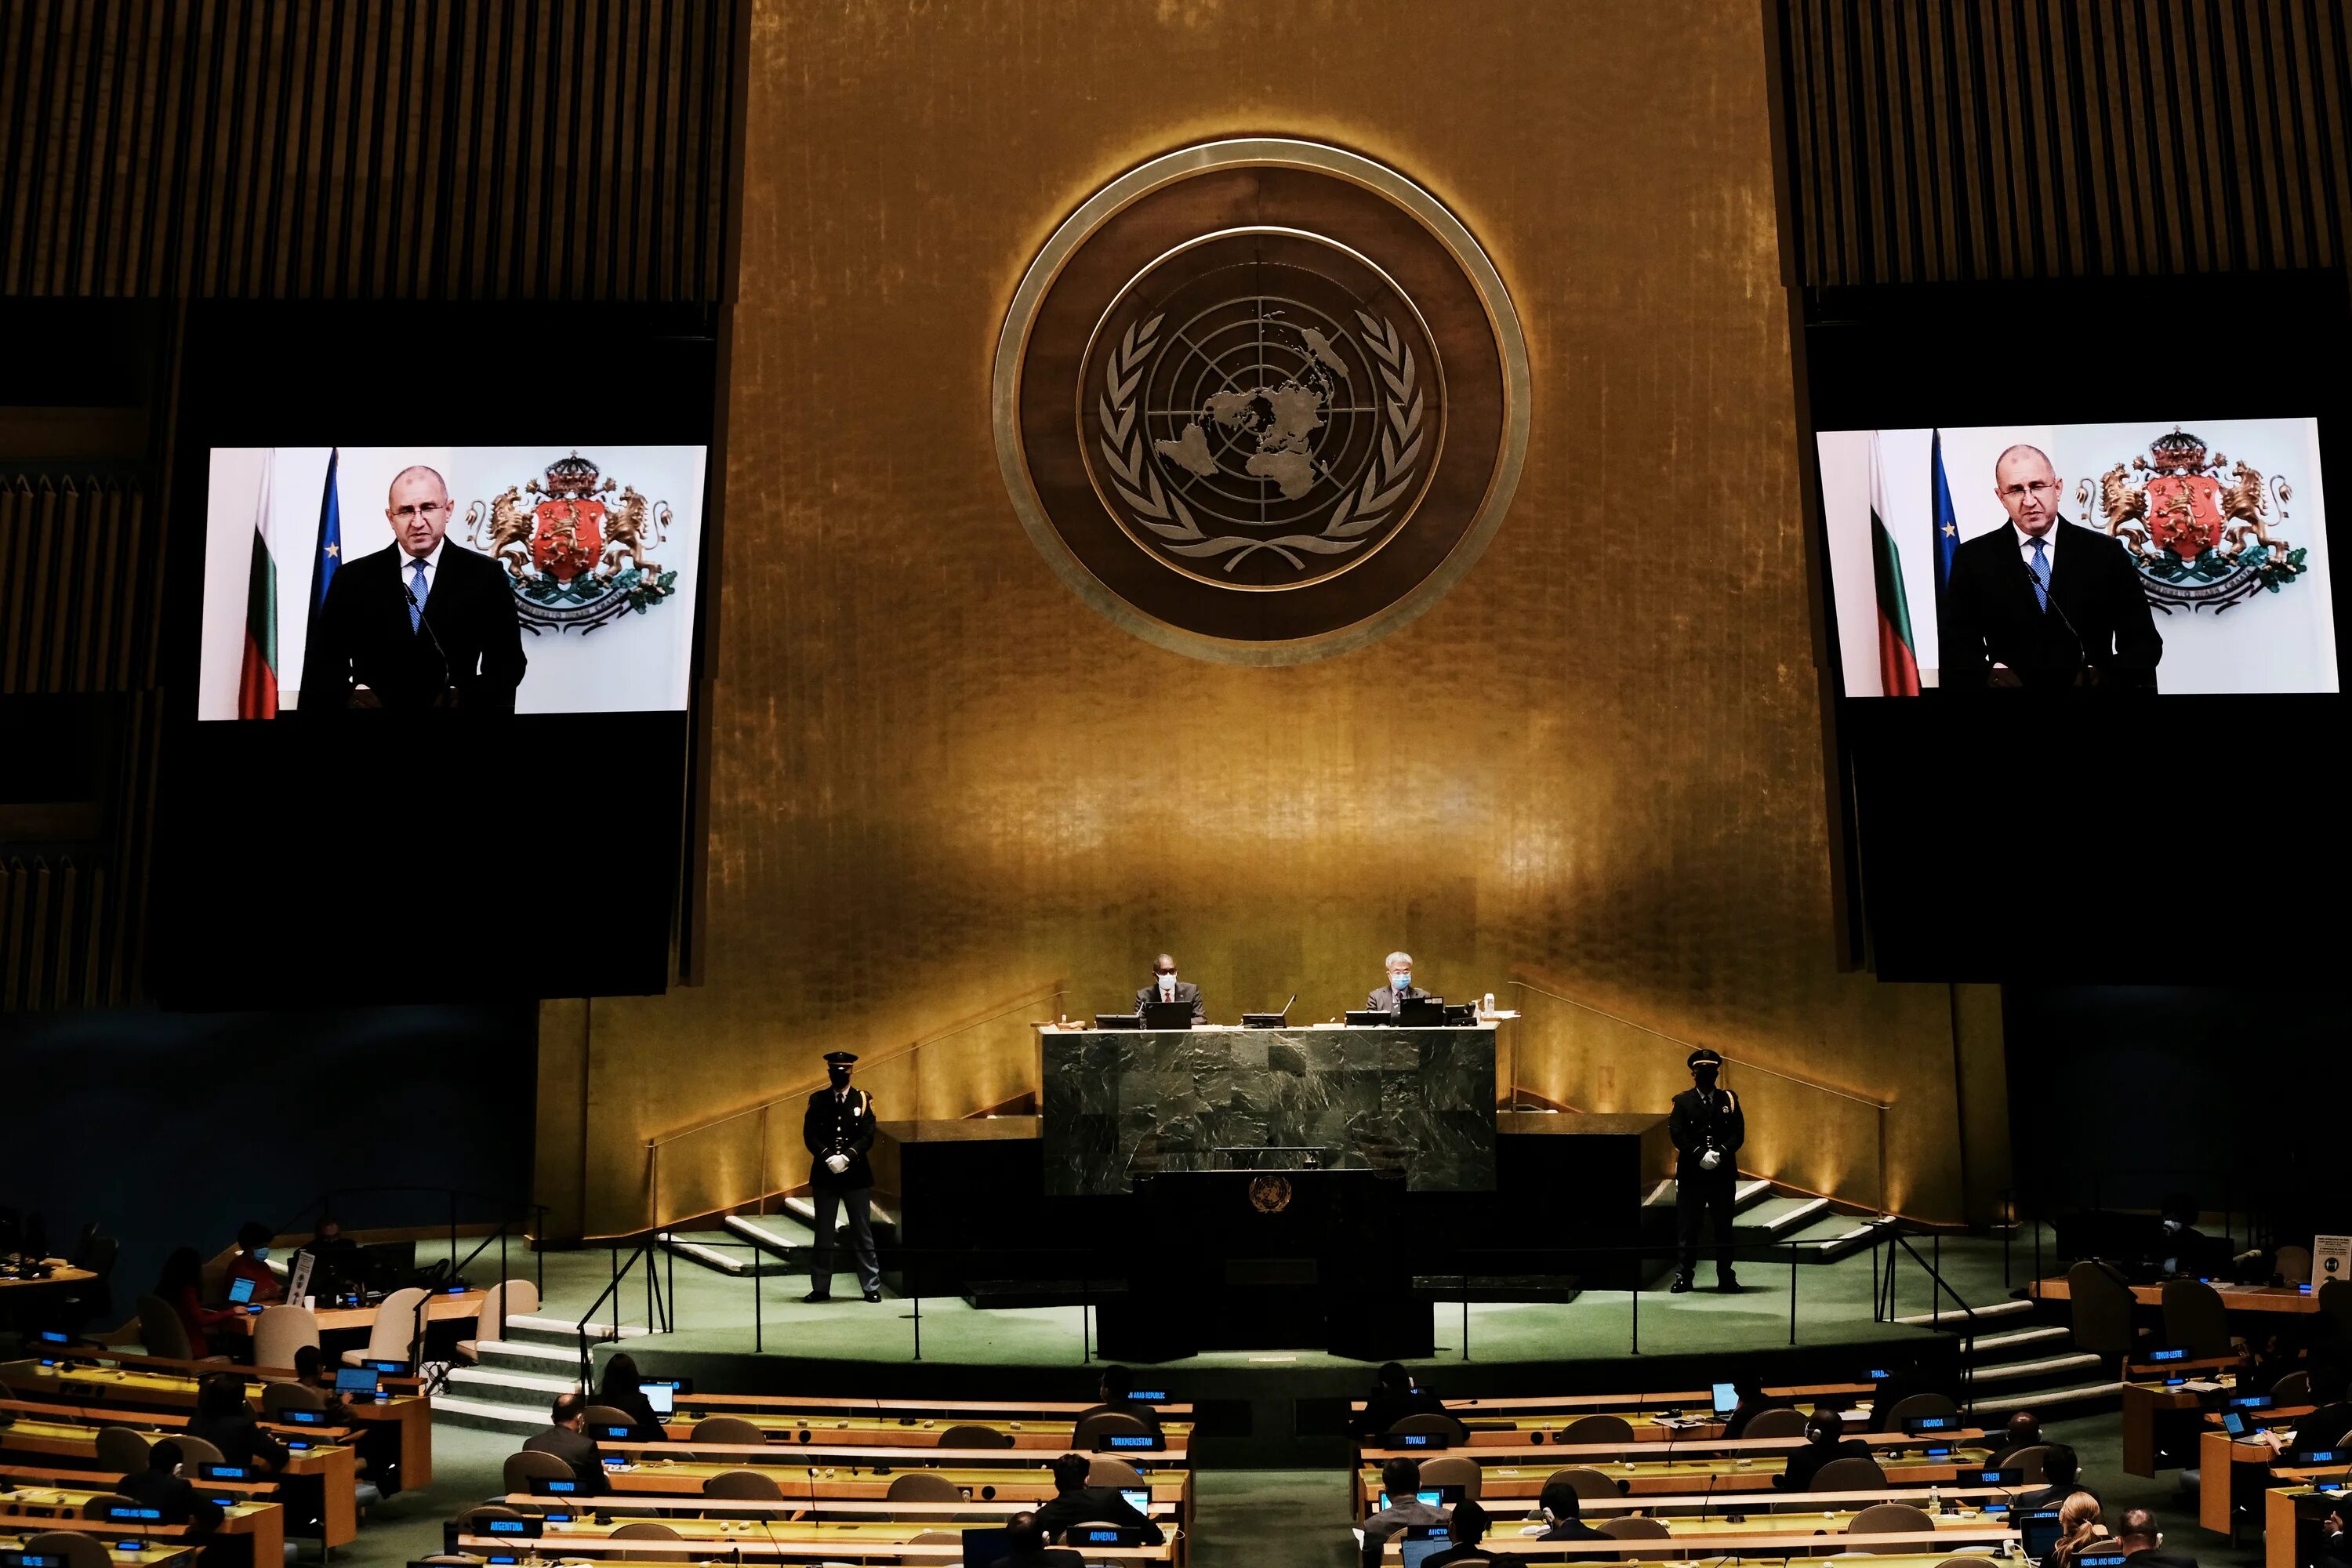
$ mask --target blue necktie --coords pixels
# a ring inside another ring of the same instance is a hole
[[[2039,607],[2046,614],[2048,608],[2050,569],[2045,552],[2045,541],[2039,536],[2029,541],[2032,556],[2029,566]]]
[[[413,596],[409,607],[409,616],[413,634],[419,629],[424,605],[428,594],[425,561],[421,558],[412,560],[413,578],[411,587]]]

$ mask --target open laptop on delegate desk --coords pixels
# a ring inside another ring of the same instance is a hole
[[[1142,1027],[1150,1030],[1188,1030],[1193,1026],[1192,1004],[1189,1002],[1155,1000],[1147,1003],[1142,1011]]]
[[[1395,1021],[1400,1026],[1441,1026],[1446,1023],[1444,1004],[1441,996],[1405,997],[1400,1004]]]
[[[1242,1022],[1244,1028],[1280,1028],[1286,1024],[1287,1014],[1296,1002],[1296,992],[1278,1013],[1244,1013]]]

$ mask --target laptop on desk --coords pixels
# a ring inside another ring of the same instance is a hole
[[[1280,1028],[1286,1024],[1288,1011],[1296,1002],[1295,993],[1278,1013],[1244,1013],[1242,1021],[1244,1028]]]
[[[1443,1026],[1446,1022],[1444,1003],[1440,996],[1406,997],[1401,1002],[1395,1022],[1401,1026]]]
[[[1190,1001],[1153,1001],[1146,1003],[1141,1015],[1141,1027],[1152,1030],[1190,1030],[1193,1026],[1193,1005]]]
[[[1097,1014],[1095,1018],[1095,1027],[1098,1030],[1132,1030],[1143,1027],[1142,1015],[1130,1013],[1127,1014]]]

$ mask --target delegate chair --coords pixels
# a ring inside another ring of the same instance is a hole
[[[1599,1470],[1585,1467],[1570,1467],[1555,1471],[1547,1480],[1548,1485],[1552,1482],[1561,1482],[1570,1487],[1580,1500],[1615,1499],[1622,1495],[1617,1482]]]
[[[1442,1456],[1423,1460],[1419,1470],[1423,1488],[1462,1487],[1464,1500],[1475,1500],[1482,1496],[1482,1470],[1475,1459],[1455,1456]]]
[[[886,1490],[885,1500],[890,1502],[956,1502],[963,1500],[959,1487],[947,1478],[931,1472],[909,1471],[895,1477]]]
[[[636,1424],[635,1418],[628,1413],[608,1405],[592,1405],[586,1407],[584,1414],[586,1425],[593,1429],[618,1427],[635,1430]]]
[[[1909,1504],[1895,1502],[1882,1502],[1862,1509],[1850,1521],[1844,1532],[1850,1535],[1911,1533],[1931,1533],[1936,1528],[1935,1521],[1923,1510]]]
[[[762,1428],[744,1418],[722,1415],[705,1416],[695,1424],[689,1434],[689,1441],[707,1444],[738,1446],[758,1446],[765,1443],[766,1436]]]
[[[142,1474],[149,1467],[149,1448],[154,1437],[150,1434],[123,1426],[107,1426],[100,1428],[95,1436],[95,1455],[100,1470],[119,1476]]]
[[[1570,1423],[1558,1433],[1554,1440],[1558,1444],[1570,1446],[1584,1444],[1630,1444],[1635,1441],[1634,1432],[1630,1423],[1622,1417],[1610,1415],[1588,1415]]]
[[[477,1337],[457,1341],[455,1348],[459,1359],[478,1363],[480,1346],[485,1342],[497,1342],[502,1336],[503,1325],[513,1317],[537,1312],[541,1304],[538,1288],[529,1280],[507,1280],[488,1289],[477,1321]]]
[[[118,1507],[136,1509],[142,1506],[136,1500],[119,1493],[103,1492],[93,1495],[79,1509],[79,1518],[95,1521],[106,1521],[110,1510]]]
[[[2200,1360],[2227,1356],[2231,1352],[2225,1309],[2218,1292],[2200,1279],[2183,1279],[2168,1280],[2161,1287],[2161,1311],[2166,1341],[2169,1345],[2188,1349],[2190,1358]]]
[[[260,1368],[292,1368],[297,1352],[303,1347],[316,1348],[321,1343],[316,1315],[299,1305],[278,1304],[266,1307],[255,1321],[253,1338],[254,1365]]]
[[[412,1287],[391,1292],[378,1307],[372,1323],[368,1344],[362,1348],[342,1352],[341,1364],[356,1367],[372,1359],[395,1361],[414,1366],[414,1352],[423,1337],[422,1315],[428,1295],[424,1289]]]
[[[226,1462],[225,1454],[209,1440],[183,1432],[174,1435],[173,1439],[182,1449],[184,1465],[193,1473],[194,1467],[201,1465],[219,1465]]]
[[[280,1420],[288,1410],[323,1410],[327,1405],[326,1394],[319,1388],[294,1383],[270,1383],[264,1387],[262,1397],[263,1416],[268,1420]]]
[[[65,1568],[110,1568],[110,1557],[106,1546],[97,1538],[78,1532],[60,1531],[50,1531],[31,1535],[25,1542],[22,1550],[26,1558],[47,1558],[61,1561]]]
[[[1404,1416],[1391,1424],[1382,1435],[1381,1447],[1394,1447],[1402,1445],[1387,1440],[1404,1436],[1424,1434],[1444,1436],[1457,1445],[1466,1440],[1467,1428],[1457,1417],[1442,1411],[1423,1411]]]
[[[2311,1281],[2313,1260],[2309,1248],[2290,1245],[2278,1247],[2273,1256],[2273,1270],[2284,1283],[2292,1285],[2308,1285]]]
[[[657,1521],[639,1520],[620,1525],[611,1532],[610,1540],[682,1541],[680,1533],[669,1525]],[[680,1563],[682,1559],[679,1553],[654,1552],[624,1552],[618,1554],[619,1561]]]
[[[947,1428],[940,1434],[937,1446],[942,1448],[1010,1448],[1016,1446],[1016,1439],[1010,1434],[989,1426],[974,1424],[961,1424]]]
[[[2038,1488],[2048,1484],[2044,1468],[2050,1447],[2042,1443],[2017,1450],[2003,1458],[2001,1468],[2021,1469],[2024,1482]]]
[[[1604,1535],[1622,1541],[1637,1542],[1670,1538],[1671,1531],[1664,1521],[1653,1518],[1634,1517],[1618,1517],[1602,1521],[1595,1527]],[[1617,1561],[1639,1562],[1644,1554],[1639,1548],[1615,1554]]]
[[[534,1450],[521,1450],[508,1457],[504,1462],[502,1476],[502,1490],[509,1495],[529,1493],[531,1480],[566,1480],[575,1479],[575,1473],[569,1463],[554,1455]]]
[[[2078,1350],[2112,1358],[2121,1358],[2130,1351],[2133,1342],[2132,1317],[2134,1300],[2127,1283],[2111,1268],[2094,1259],[2084,1259],[2073,1265],[2066,1273],[2073,1340]]]
[[[1834,1492],[1862,1490],[1883,1488],[1887,1484],[1885,1473],[1875,1459],[1853,1455],[1830,1460],[1815,1473],[1810,1490],[1813,1492]]]
[[[160,1298],[142,1294],[138,1298],[137,1305],[141,1343],[148,1355],[182,1361],[194,1360],[194,1350],[184,1325],[175,1310]]]
[[[2284,1408],[2310,1404],[2312,1396],[2311,1374],[2306,1371],[2298,1370],[2284,1373],[2274,1382],[2270,1391],[2274,1405]]]
[[[707,1478],[703,1484],[703,1495],[710,1498],[730,1500],[782,1501],[782,1492],[774,1479],[766,1473],[749,1469],[732,1469]]]
[[[481,1504],[469,1509],[459,1514],[455,1521],[462,1533],[480,1535],[488,1534],[493,1521],[523,1520],[531,1516],[513,1508],[499,1504]]]
[[[1956,1402],[1941,1393],[1925,1392],[1909,1395],[1898,1401],[1889,1412],[1885,1430],[1898,1434],[1906,1430],[1906,1423],[1918,1419],[1957,1416],[1961,1413]]]
[[[1770,1408],[1760,1412],[1750,1420],[1743,1434],[1744,1438],[1756,1439],[1797,1436],[1805,1436],[1808,1419],[1804,1412],[1790,1408]]]
[[[1112,1489],[1137,1489],[1146,1488],[1148,1484],[1141,1473],[1132,1465],[1112,1455],[1096,1455],[1091,1458],[1087,1485],[1090,1488],[1107,1488]]]
[[[1103,1411],[1087,1415],[1076,1426],[1071,1441],[1073,1451],[1089,1452],[1097,1443],[1107,1437],[1117,1436],[1149,1436],[1152,1429],[1138,1417],[1123,1412]]]
[[[2329,1318],[2346,1333],[2352,1334],[2352,1280],[2337,1279],[2321,1284],[2316,1293],[2316,1300],[2321,1312]]]

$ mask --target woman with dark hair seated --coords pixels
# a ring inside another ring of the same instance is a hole
[[[194,1247],[184,1246],[170,1253],[163,1264],[152,1294],[171,1308],[180,1321],[188,1341],[192,1358],[201,1360],[212,1355],[208,1331],[238,1322],[241,1313],[206,1307],[201,1299],[202,1262]]]
[[[640,1387],[641,1375],[631,1354],[619,1352],[607,1360],[594,1403],[626,1413],[632,1421],[633,1436],[639,1441],[667,1441],[668,1436],[662,1420]]]

